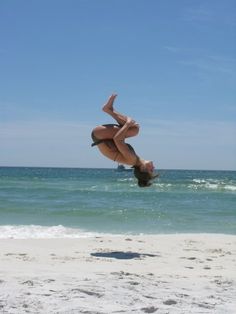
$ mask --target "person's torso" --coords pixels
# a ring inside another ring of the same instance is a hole
[[[134,149],[133,148],[130,144],[126,143],[125,143],[128,147],[131,154],[128,155],[130,156],[124,156],[120,153],[115,144],[113,140],[107,139],[109,140],[104,140],[103,142],[98,145],[98,147],[101,153],[108,158],[119,163],[121,163],[129,165],[134,165],[138,157],[137,156]]]

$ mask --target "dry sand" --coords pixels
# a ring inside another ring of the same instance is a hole
[[[207,234],[177,235],[112,236],[106,235],[75,239],[4,239],[0,240],[0,313],[82,313],[86,314],[105,313],[157,313],[190,314],[195,313],[236,314],[236,236]]]

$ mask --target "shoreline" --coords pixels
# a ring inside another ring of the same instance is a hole
[[[0,313],[89,313],[94,314],[127,313],[171,313],[175,314],[204,313],[222,313],[233,314],[236,306],[235,298],[236,292],[236,235],[218,234],[199,234],[119,235],[95,235],[83,238],[31,239],[0,239]]]
[[[37,240],[44,239],[81,239],[97,237],[119,237],[132,236],[130,237],[148,236],[152,237],[159,236],[200,236],[208,236],[212,237],[217,236],[236,236],[236,233],[226,233],[218,232],[220,233],[210,232],[188,232],[156,233],[134,232],[113,233],[109,232],[92,231],[71,227],[60,225],[47,226],[45,225],[34,225],[0,225],[0,240],[9,239],[20,239],[24,240],[39,239]]]

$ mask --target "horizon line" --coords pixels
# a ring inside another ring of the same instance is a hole
[[[116,170],[116,167],[113,168],[109,167],[84,167],[66,166],[14,166],[0,165],[0,168],[38,168],[51,169],[49,168],[58,169],[97,169],[112,170]],[[172,171],[225,171],[236,172],[236,169],[197,169],[191,168],[193,169],[179,168],[160,168],[155,170],[157,171],[155,172],[162,171],[167,171],[165,170]],[[127,166],[128,169],[133,167],[131,167]]]

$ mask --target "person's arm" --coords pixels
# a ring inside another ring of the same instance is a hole
[[[135,123],[135,121],[130,118],[128,118],[126,122],[123,126],[116,134],[113,139],[119,152],[123,155],[125,159],[129,159],[132,162],[131,158],[132,159],[136,160],[136,156],[133,154],[125,143],[124,140],[126,138],[126,134],[129,128],[133,126]]]
[[[115,142],[120,141],[124,141],[125,137],[126,139],[126,134],[129,128],[133,126],[135,123],[134,119],[133,121],[130,117],[128,117],[126,122],[116,134],[113,139],[114,141]]]

